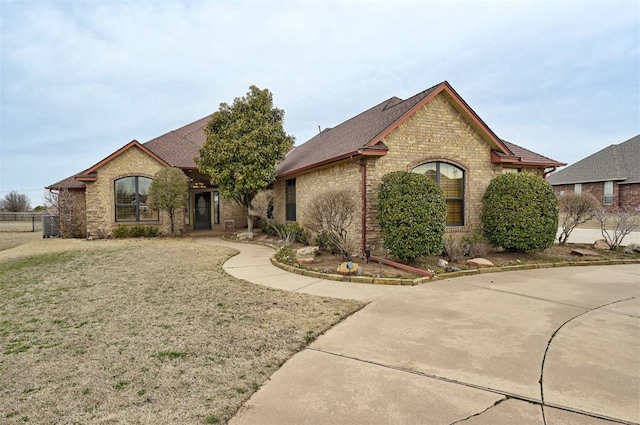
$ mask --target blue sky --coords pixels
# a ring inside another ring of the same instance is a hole
[[[392,96],[406,98],[446,79],[498,136],[560,161],[572,163],[611,144],[622,142],[640,132],[640,2],[634,1],[371,1],[367,2],[343,1],[28,1],[0,0],[0,85],[0,197],[14,189],[29,196],[33,206],[42,203],[43,187],[91,166],[133,139],[143,142],[214,112],[220,104],[245,94],[251,84],[273,91],[276,106],[285,110],[285,128],[300,144],[312,137],[319,127],[333,126]]]

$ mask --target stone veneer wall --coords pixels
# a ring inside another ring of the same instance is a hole
[[[140,149],[134,146],[105,164],[97,170],[97,180],[93,182],[87,182],[85,194],[86,202],[86,219],[87,231],[94,237],[102,233],[111,233],[112,229],[120,224],[133,225],[158,226],[162,233],[170,233],[170,222],[168,216],[162,210],[158,222],[115,222],[114,181],[119,178],[130,176],[142,176],[152,178],[163,166]],[[175,216],[176,228],[181,228],[183,220],[182,211]]]

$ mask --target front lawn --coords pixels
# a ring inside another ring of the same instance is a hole
[[[232,254],[232,250],[179,239],[88,241],[47,239],[0,251],[0,423],[139,423],[174,424],[225,423],[248,397],[286,360],[327,329],[361,307],[361,303],[277,291],[229,277],[220,266]]]

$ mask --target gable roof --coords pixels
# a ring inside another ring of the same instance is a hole
[[[134,140],[86,170],[64,179],[44,188],[49,190],[72,189],[83,189],[87,186],[82,181],[93,181],[97,178],[95,173],[98,168],[115,158],[133,146],[136,146],[165,166],[171,166],[181,168],[197,168],[194,158],[199,156],[199,150],[204,144],[206,140],[205,127],[212,117],[209,115],[196,121],[162,135],[142,144]]]
[[[333,128],[325,129],[305,143],[293,149],[278,166],[279,178],[291,175],[358,155],[385,155],[387,148],[382,141],[385,137],[423,106],[441,93],[445,93],[456,109],[465,116],[487,141],[495,153],[491,158],[495,162],[520,163],[524,165],[528,163],[543,166],[557,166],[566,165],[502,140],[496,136],[493,132],[445,80],[444,81],[405,100],[393,97],[359,114]]]
[[[637,165],[640,158],[640,134],[626,141],[619,144],[613,144],[581,160],[558,172],[548,176],[547,180],[553,185],[609,181],[616,181],[620,184],[640,183],[640,166]]]

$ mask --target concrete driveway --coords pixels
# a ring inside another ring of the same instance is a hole
[[[489,274],[439,281],[403,290],[389,292],[329,331],[283,365],[232,419],[231,424],[482,424],[539,425],[640,423],[640,265],[564,268]]]

